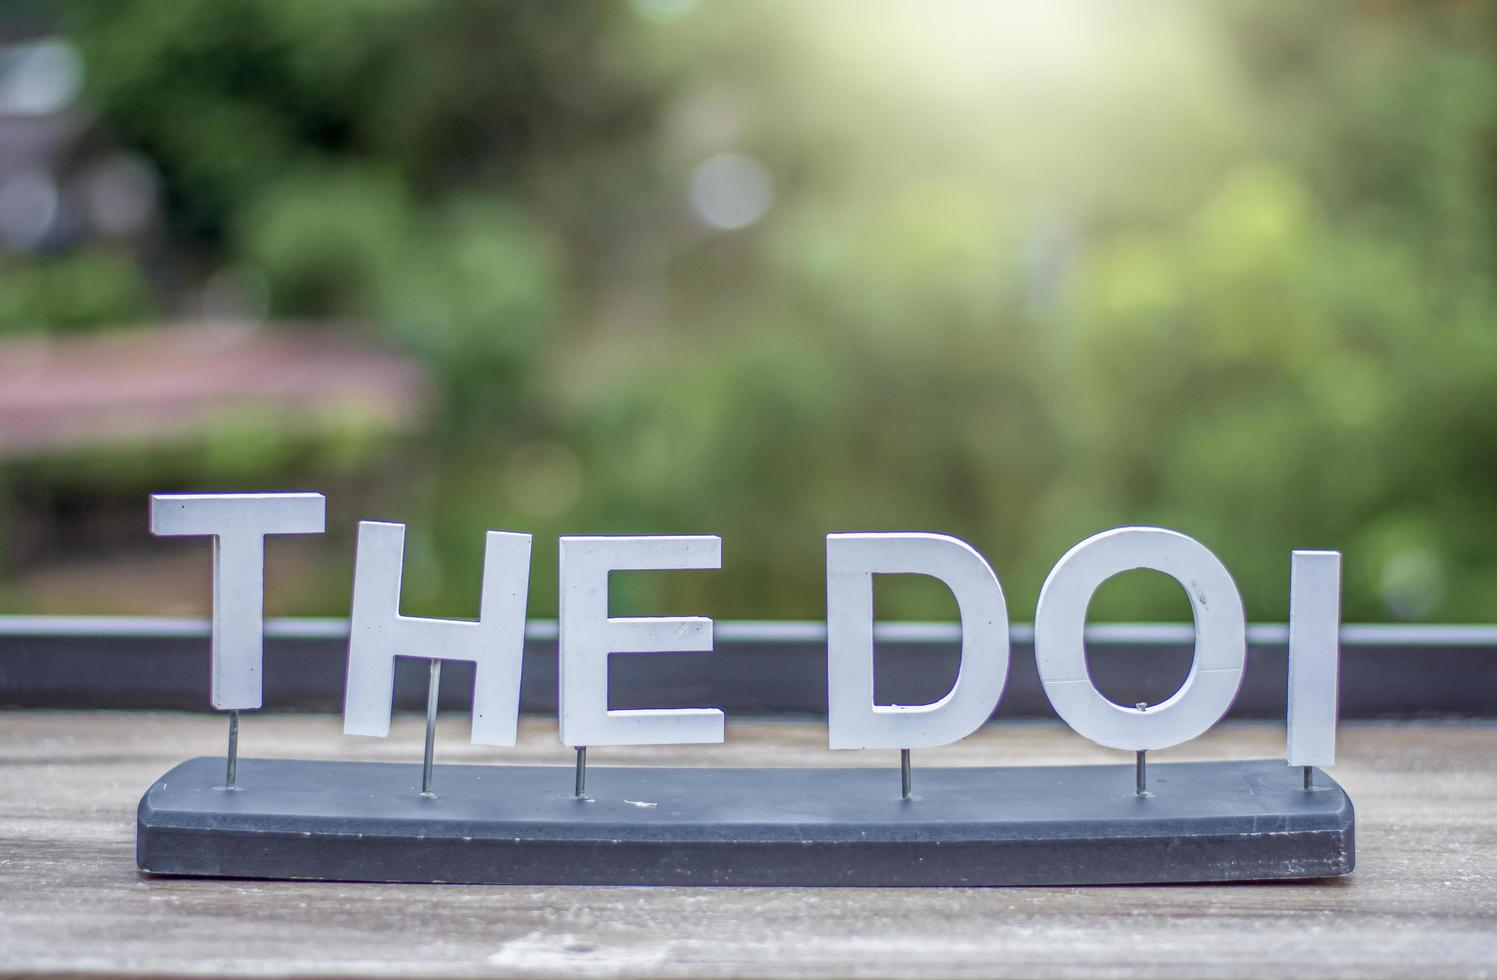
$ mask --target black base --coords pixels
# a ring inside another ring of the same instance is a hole
[[[438,766],[432,799],[419,796],[420,766],[407,764],[256,760],[238,762],[238,790],[223,790],[224,760],[198,757],[173,769],[146,792],[138,809],[137,858],[140,869],[157,874],[257,878],[526,884],[892,886],[1117,884],[1315,878],[1349,874],[1354,867],[1354,811],[1346,792],[1318,770],[1313,791],[1303,789],[1301,771],[1277,761],[1151,764],[1148,796],[1136,796],[1132,765],[969,769],[915,768],[913,801],[900,800],[898,769],[717,769],[592,767],[588,774],[589,800],[574,799],[571,767]]]

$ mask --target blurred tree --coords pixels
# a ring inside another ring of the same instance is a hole
[[[1235,571],[1254,619],[1285,615],[1291,547],[1344,549],[1347,618],[1487,619],[1497,575],[1497,295],[1494,285],[1495,12],[1488,5],[1238,2],[1112,6],[1063,2],[726,3],[636,0],[629,4],[297,3],[290,0],[75,0],[59,9],[87,64],[88,92],[106,127],[158,168],[168,204],[165,297],[225,268],[266,288],[271,313],[304,321],[361,319],[428,362],[445,398],[441,417],[389,487],[390,516],[411,521],[413,602],[438,613],[472,613],[483,527],[514,526],[537,533],[532,614],[554,611],[554,535],[569,532],[718,531],[726,538],[719,574],[624,577],[620,609],[691,608],[721,616],[820,616],[823,536],[829,530],[929,527],[971,539],[1002,575],[1015,619],[1027,618],[1049,564],[1081,537],[1116,523],[1160,522],[1200,537]],[[77,285],[13,291],[0,330],[29,296],[76,292],[53,317],[59,326],[149,304],[103,264]],[[1170,584],[1131,575],[1099,593],[1092,615],[1175,619],[1187,608]],[[899,590],[882,606],[894,615],[949,615],[948,598]],[[24,275],[70,276],[40,262]]]

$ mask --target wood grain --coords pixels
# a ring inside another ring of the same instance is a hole
[[[133,857],[133,815],[140,793],[165,770],[188,756],[222,752],[223,718],[189,714],[15,711],[0,713],[0,969],[8,973],[151,974],[726,976],[1407,976],[1497,975],[1497,726],[1489,724],[1351,724],[1343,726],[1337,775],[1358,807],[1358,869],[1351,878],[1318,883],[1082,889],[717,889],[366,885],[155,879],[136,873]],[[796,722],[731,723],[725,746],[593,750],[591,764],[886,765],[897,781],[897,754],[828,753],[822,724]],[[246,715],[240,746],[245,756],[420,760],[420,720],[398,717],[389,740],[344,737],[336,716]],[[1050,723],[1000,723],[948,749],[915,753],[916,778],[921,766],[1129,761]],[[500,751],[468,746],[463,718],[443,716],[438,761],[570,764],[570,752],[556,741],[554,720],[526,721],[518,748]],[[1228,724],[1161,759],[1281,756],[1282,725]]]

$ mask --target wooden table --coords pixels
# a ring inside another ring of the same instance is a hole
[[[210,715],[0,711],[0,972],[507,975],[593,975],[1218,976],[1469,976],[1497,974],[1497,724],[1346,724],[1336,774],[1358,807],[1358,868],[1351,878],[1313,883],[1211,886],[991,889],[740,889],[429,886],[155,879],[134,870],[133,819],[138,796],[165,770],[188,756],[222,752],[224,720]],[[897,781],[897,757],[826,752],[823,724],[767,721],[730,724],[725,746],[593,750],[590,764],[800,765],[883,764]],[[339,718],[323,715],[246,715],[240,732],[243,755],[420,761],[421,720],[398,717],[389,740],[344,737]],[[923,766],[1130,761],[1053,724],[1000,723],[953,747],[916,753],[915,779]],[[526,721],[517,750],[489,750],[468,745],[465,719],[443,716],[437,760],[571,764],[550,720]],[[1160,759],[1280,756],[1282,726],[1232,723]]]

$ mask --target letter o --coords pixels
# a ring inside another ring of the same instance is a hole
[[[1168,748],[1201,735],[1223,716],[1237,695],[1245,662],[1245,621],[1240,595],[1227,569],[1205,546],[1183,534],[1161,528],[1127,527],[1099,533],[1077,544],[1058,561],[1043,584],[1036,613],[1034,644],[1038,669],[1045,692],[1058,715],[1080,734],[1107,747],[1136,751]],[[1139,568],[1155,569],[1176,579],[1189,595],[1194,618],[1195,644],[1191,669],[1183,684],[1169,699],[1144,711],[1112,702],[1094,687],[1087,668],[1084,643],[1085,614],[1096,588],[1113,575]]]

